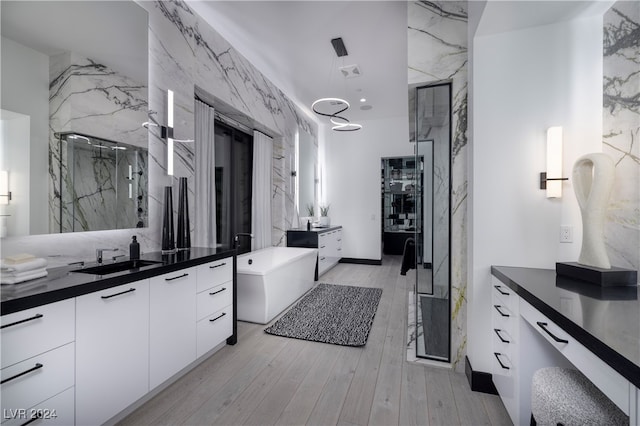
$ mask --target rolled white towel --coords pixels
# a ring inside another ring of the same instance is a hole
[[[40,268],[40,269],[18,273],[7,273],[3,272],[0,276],[0,280],[1,284],[17,284],[22,282],[31,280],[47,276],[49,274],[45,268]]]
[[[4,273],[17,273],[37,270],[42,269],[47,267],[48,263],[46,259],[42,258],[36,258],[27,262],[16,264],[7,263],[3,260],[1,264],[1,271],[4,275]]]

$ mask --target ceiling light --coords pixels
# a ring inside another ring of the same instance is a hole
[[[344,99],[335,97],[326,97],[315,100],[310,107],[316,114],[328,117],[333,125],[332,130],[337,131],[354,131],[362,128],[360,124],[351,123],[347,118],[338,115],[347,110],[350,106],[349,102]],[[341,38],[331,39],[331,42],[338,57],[347,56],[347,52]],[[344,77],[360,75],[360,71],[356,65],[339,68]],[[330,70],[330,78],[333,70]]]
[[[360,101],[362,103],[366,102],[366,98],[361,98]]]

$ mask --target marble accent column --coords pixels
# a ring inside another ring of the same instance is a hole
[[[640,44],[638,40],[638,30],[640,26],[640,3],[631,1],[617,1],[605,14],[603,20],[604,30],[603,61],[603,151],[615,161],[615,180],[605,221],[605,243],[611,264],[621,267],[640,270],[640,193],[638,189],[640,181]]]
[[[451,361],[457,371],[463,371],[466,348],[467,233],[467,90],[467,63],[468,59],[467,42],[467,1],[414,1],[408,5],[408,84],[431,83],[444,80],[452,81],[453,98],[452,111],[452,139],[451,154],[452,158],[451,217],[451,322]],[[410,131],[413,137],[414,124],[410,124]]]

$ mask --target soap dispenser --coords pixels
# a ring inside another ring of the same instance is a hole
[[[133,235],[129,248],[129,256],[130,260],[138,260],[140,257],[140,246],[138,242],[137,241],[137,237]]]

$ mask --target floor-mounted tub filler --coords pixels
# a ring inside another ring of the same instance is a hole
[[[313,287],[317,257],[317,249],[285,247],[270,247],[237,256],[237,320],[266,324],[283,311]]]

